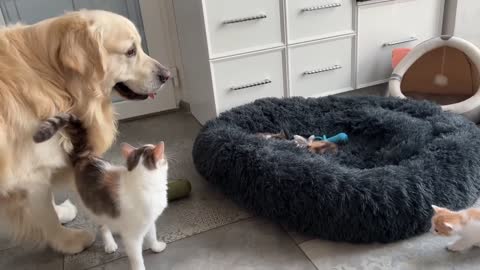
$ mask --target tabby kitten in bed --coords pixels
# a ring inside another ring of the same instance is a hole
[[[164,142],[154,145],[145,145],[137,149],[127,144],[122,144],[122,154],[126,161],[126,166],[115,166],[97,156],[92,153],[92,148],[87,139],[87,132],[80,120],[72,114],[60,114],[43,122],[33,138],[36,143],[44,142],[54,136],[60,129],[65,128],[66,134],[71,140],[73,148],[69,156],[75,171],[75,180],[77,191],[87,211],[95,221],[99,224],[106,252],[110,253],[117,250],[117,245],[112,235],[112,231],[119,234],[122,239],[133,270],[141,270],[145,269],[142,253],[142,246],[144,239],[150,249],[154,252],[160,252],[165,249],[166,244],[157,240],[155,221],[167,206],[167,177],[168,165],[164,150]]]
[[[337,153],[338,149],[337,144],[325,141],[315,141],[315,136],[313,135],[308,138],[308,139],[302,136],[294,135],[293,140],[297,146],[303,148],[307,148],[310,152],[318,154],[333,153]],[[284,130],[280,131],[282,132],[276,133],[257,133],[258,137],[268,140],[288,140],[290,135]]]
[[[265,139],[285,140],[289,139],[287,133],[283,130],[281,132],[277,133],[257,133],[257,137],[258,136]]]
[[[472,208],[459,211],[452,211],[448,209],[435,206],[432,206],[435,212],[432,218],[432,232],[439,235],[448,236],[456,235],[461,236],[456,241],[447,246],[447,249],[451,251],[463,251],[475,246],[480,246],[480,209]]]

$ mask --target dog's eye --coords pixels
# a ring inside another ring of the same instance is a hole
[[[127,57],[131,57],[135,56],[137,52],[136,47],[133,47],[127,51],[126,55]]]

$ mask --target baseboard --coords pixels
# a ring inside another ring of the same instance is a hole
[[[191,112],[190,103],[187,102],[183,100],[180,100],[179,105],[178,103],[178,107],[181,111],[190,112]]]

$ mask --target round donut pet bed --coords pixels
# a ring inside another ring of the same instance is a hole
[[[479,195],[480,183],[480,132],[474,124],[461,116],[442,111],[441,107],[429,102],[381,97],[326,97],[314,98],[262,99],[226,112],[204,126],[195,141],[193,151],[194,162],[198,171],[209,181],[220,187],[228,196],[247,208],[298,231],[330,240],[356,242],[389,242],[413,236],[429,230],[433,204],[454,209],[463,208],[473,204]],[[349,143],[338,146],[337,153],[315,154],[296,146],[291,140],[267,140],[256,134],[265,132],[276,133],[282,130],[303,136],[344,133],[349,134]]]

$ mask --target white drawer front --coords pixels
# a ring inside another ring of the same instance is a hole
[[[289,52],[290,72],[290,91],[292,96],[303,96],[307,97],[314,96],[318,96],[335,93],[352,89],[352,51],[353,37],[348,37],[340,39],[327,41],[290,48]]]
[[[380,82],[387,79],[391,74],[392,70],[391,63],[392,49],[400,47],[412,47],[424,40],[440,35],[444,1],[440,0],[399,0],[391,2],[387,2],[369,5],[363,5],[359,7],[358,44],[358,86],[361,87]]]
[[[272,47],[283,45],[281,10],[281,0],[243,0],[239,1],[223,0],[204,0],[207,28],[210,45],[210,58],[225,56],[231,54]]]
[[[214,79],[215,96],[217,107],[217,112],[221,112],[240,105],[248,103],[260,98],[269,97],[283,97],[285,92],[284,75],[284,50],[279,51],[274,51],[261,54],[213,62],[212,67]]]
[[[287,0],[288,32],[288,39],[290,43],[299,42],[316,38],[353,32],[353,7],[352,0]]]

